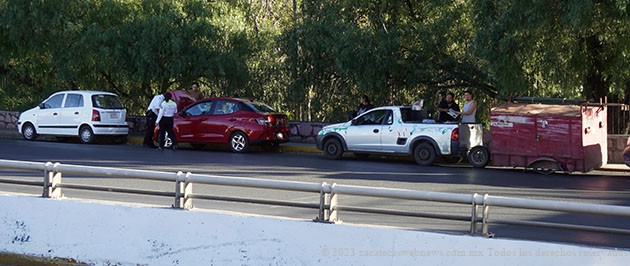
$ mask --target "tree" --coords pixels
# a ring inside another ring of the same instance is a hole
[[[502,94],[513,93],[534,96],[573,97],[596,99],[612,94],[619,95],[623,90],[628,91],[628,80],[630,76],[630,66],[627,57],[630,51],[628,1],[601,0],[547,1],[473,1],[473,10],[476,36],[474,46],[474,55],[480,58],[494,82]]]

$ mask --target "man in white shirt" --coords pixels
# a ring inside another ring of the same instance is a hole
[[[177,104],[170,98],[172,97],[170,93],[164,93],[164,100],[160,107],[156,122],[159,126],[158,138],[159,150],[163,149],[165,144],[165,133],[167,133],[172,142],[172,148],[173,150],[177,149],[176,137],[173,130],[173,118],[177,111]]]
[[[160,107],[163,102],[165,98],[165,93],[154,96],[148,107],[145,115],[146,117],[146,131],[144,139],[143,144],[146,147],[152,148],[156,148],[153,142],[153,133],[155,128],[156,122],[157,117],[160,109]]]

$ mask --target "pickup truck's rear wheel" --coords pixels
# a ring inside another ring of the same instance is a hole
[[[415,147],[414,152],[414,158],[417,164],[424,166],[432,165],[436,158],[436,154],[434,149],[432,145],[428,143],[424,142],[426,143],[421,143]]]
[[[325,157],[329,159],[339,159],[342,157],[343,153],[343,148],[339,140],[338,140],[334,138],[327,140],[324,144],[323,149]]]

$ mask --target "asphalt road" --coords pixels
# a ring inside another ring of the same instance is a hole
[[[420,167],[408,158],[393,159],[376,156],[361,160],[348,156],[342,160],[330,161],[317,154],[307,153],[279,153],[251,152],[247,154],[237,154],[215,149],[197,150],[158,151],[135,145],[111,145],[105,144],[85,145],[76,143],[14,140],[3,138],[0,142],[0,159],[20,160],[42,162],[50,161],[71,164],[165,171],[175,172],[180,171],[197,173],[300,181],[309,182],[409,189],[470,194],[474,193],[523,198],[557,200],[630,206],[630,177],[629,173],[593,172],[586,174],[560,174],[544,175],[512,169],[475,169],[462,165]],[[490,229],[497,237],[571,243],[595,246],[630,248],[630,236],[515,226],[491,225]],[[361,214],[341,211],[340,216],[345,223],[374,224],[459,234],[467,233],[470,223],[442,220]],[[552,212],[494,208],[491,215],[496,218],[522,219],[531,221],[562,222],[591,225],[605,225],[628,229],[630,224],[630,218],[606,217],[578,214],[561,214]],[[465,215],[470,214],[470,207],[466,206],[425,202],[415,202],[343,195],[339,204],[354,206]],[[195,185],[194,193],[292,201],[317,204],[319,198],[316,194],[218,186]],[[306,219],[314,219],[318,210],[213,201],[195,200],[195,206],[199,208]],[[64,183],[100,185],[127,188],[137,188],[172,192],[175,184],[153,181],[64,175]],[[167,207],[172,204],[172,198],[64,189],[65,197],[145,203]],[[41,181],[41,173],[6,170],[0,170],[0,178],[9,178]],[[40,194],[41,188],[0,183],[0,191]]]

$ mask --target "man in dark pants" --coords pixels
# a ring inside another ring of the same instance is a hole
[[[146,130],[144,139],[143,146],[150,148],[156,148],[153,142],[153,135],[157,118],[161,105],[164,100],[164,94],[160,94],[155,96],[154,96],[145,114],[146,118]]]

